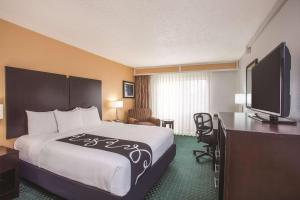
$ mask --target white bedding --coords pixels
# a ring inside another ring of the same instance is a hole
[[[22,136],[15,141],[15,149],[20,150],[20,159],[45,169],[54,173],[79,182],[105,190],[119,196],[125,196],[130,189],[131,185],[131,168],[129,160],[121,155],[114,153],[97,149],[87,148],[57,141],[55,140],[80,133],[86,133],[103,136],[141,142],[148,144],[151,147],[153,155],[152,160],[153,164],[160,158],[173,143],[174,138],[172,129],[152,126],[133,125],[110,122],[102,122],[99,125],[92,127],[64,133],[56,133],[36,135],[32,136],[26,135]]]

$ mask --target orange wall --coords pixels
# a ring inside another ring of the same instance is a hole
[[[50,38],[13,24],[0,19],[0,103],[4,103],[5,96],[4,91],[4,66],[9,66],[29,69],[47,72],[84,77],[102,80],[103,119],[113,119],[115,116],[115,110],[109,108],[108,104],[109,100],[122,99],[122,81],[124,80],[133,81],[133,69],[131,68],[104,58],[87,52]],[[0,145],[12,146],[14,141],[14,140],[5,140],[5,119],[0,121]],[[132,99],[125,99],[123,113],[119,112],[123,119],[127,110],[133,106],[134,102]]]

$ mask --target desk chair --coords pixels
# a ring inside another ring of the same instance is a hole
[[[213,124],[211,115],[208,113],[198,113],[194,114],[194,120],[196,127],[196,132],[198,143],[202,142],[208,144],[204,146],[206,148],[205,152],[204,150],[194,150],[193,153],[196,157],[197,162],[199,162],[199,159],[203,156],[208,156],[212,158],[213,158],[213,167],[214,169],[215,161],[215,152],[217,144],[217,139],[216,135],[213,130]],[[199,154],[199,155],[196,154],[200,153]]]

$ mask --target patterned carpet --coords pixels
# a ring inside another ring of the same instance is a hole
[[[192,152],[193,149],[200,149],[199,145],[194,137],[180,136],[175,136],[175,140],[177,145],[177,153],[175,158],[168,170],[161,179],[151,190],[146,196],[145,200],[217,200],[217,192],[214,186],[212,166],[211,159],[207,158],[203,158],[200,163],[200,164],[196,162]],[[28,182],[23,180],[20,186],[20,197],[15,200],[62,200],[62,199]]]

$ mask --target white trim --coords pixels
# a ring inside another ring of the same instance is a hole
[[[192,70],[182,71],[166,72],[149,73],[146,73],[134,74],[134,76],[151,75],[163,74],[178,73],[187,73],[192,72],[190,73],[196,72],[200,72],[198,71],[205,72],[214,72],[229,71],[237,71],[240,69],[236,68],[234,69],[220,69],[204,70]]]
[[[181,67],[191,66],[200,65],[205,65],[218,64],[222,64],[226,65],[227,64],[237,63],[239,61],[237,60],[228,60],[230,61],[226,61],[210,62],[193,63],[179,64],[175,64],[165,65],[151,66],[147,66],[133,67],[136,69],[143,69],[160,68],[164,68]]]

